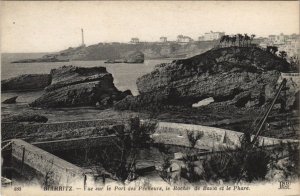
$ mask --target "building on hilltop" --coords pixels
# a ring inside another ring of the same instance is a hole
[[[277,46],[279,51],[286,51],[289,57],[290,56],[299,56],[300,54],[300,35],[295,34],[289,35],[285,35],[282,33],[279,35],[269,35],[267,39],[259,44],[261,45],[259,46],[266,48],[264,47],[271,46]]]
[[[215,32],[212,31],[205,33],[203,37],[201,38],[202,40],[200,41],[211,41],[220,39],[221,37],[225,35],[225,32]]]
[[[198,39],[198,41],[205,41],[205,40],[204,36],[199,36]]]
[[[178,35],[177,38],[177,42],[182,43],[186,43],[191,42],[194,40],[188,36]]]
[[[139,41],[140,43],[139,38],[131,38],[131,39],[130,43],[135,44],[139,43]]]
[[[290,56],[299,56],[300,54],[300,39],[290,39],[286,40],[284,44],[282,44],[278,45],[278,49],[279,51],[283,51],[288,52],[286,53]]]
[[[166,43],[164,42],[167,42],[167,37],[160,37],[159,41],[160,39],[160,42]]]
[[[279,35],[269,35],[267,41],[268,43],[280,45],[281,44],[285,44],[285,42],[291,37],[287,35],[285,35],[282,33]]]

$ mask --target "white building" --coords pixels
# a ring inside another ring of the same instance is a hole
[[[225,35],[225,33],[223,32],[215,32],[211,31],[209,32],[204,34],[203,39],[203,41],[208,41],[217,40],[221,38],[221,37]]]
[[[278,45],[277,43],[278,49],[280,51],[286,51],[289,57],[290,56],[299,56],[300,54],[300,39],[290,39],[286,40],[284,44],[283,44]]]
[[[281,44],[285,44],[285,43],[287,40],[289,36],[285,35],[282,33],[279,35],[269,35],[268,38],[267,42],[271,44],[276,44],[280,45]]]
[[[198,41],[205,41],[204,38],[204,36],[199,36],[198,39]]]
[[[177,37],[177,42],[182,43],[187,43],[193,41],[193,39],[187,36],[179,35]]]
[[[164,42],[162,43],[167,42],[167,37],[160,37],[159,41],[160,39],[160,42]]]
[[[300,36],[295,34],[291,35],[285,35],[281,33],[280,35],[269,35],[267,39],[263,42],[260,43],[260,46],[266,48],[264,47],[271,46],[277,46],[279,51],[286,51],[289,57],[290,56],[299,56],[300,54]]]
[[[134,43],[133,44],[139,43],[139,38],[131,38],[131,39],[130,43]]]

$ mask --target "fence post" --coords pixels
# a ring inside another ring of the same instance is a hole
[[[87,182],[87,177],[85,173],[84,175],[84,190],[86,190]]]

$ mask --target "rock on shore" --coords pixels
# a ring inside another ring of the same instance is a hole
[[[130,52],[126,53],[126,54],[124,58],[124,63],[144,63],[144,54],[142,52],[136,51],[132,51],[134,52]]]
[[[158,105],[173,105],[186,106],[190,107],[194,104],[206,98],[212,97],[215,103],[228,104],[238,107],[258,107],[264,104],[273,97],[279,84],[277,82],[281,72],[289,71],[291,68],[288,62],[268,52],[256,47],[229,47],[223,48],[213,49],[202,54],[186,59],[172,61],[174,62],[157,65],[152,72],[143,76],[137,80],[137,85],[140,95],[133,97],[128,97],[114,105],[118,109],[138,109],[149,106],[150,103]]]
[[[116,88],[113,83],[113,78],[111,74],[107,72],[105,67],[93,67],[87,68],[71,66],[64,66],[57,69],[51,70],[52,83],[45,89],[46,93],[30,104],[30,106],[35,107],[42,107],[46,108],[59,107],[87,106],[97,106],[105,108],[110,106],[116,101],[118,101],[125,97],[129,92],[123,93]]]
[[[51,75],[49,74],[26,74],[22,75],[4,80],[1,81],[1,87],[2,91],[22,91],[39,90],[43,89],[51,83]]]
[[[14,96],[14,97],[9,98],[3,101],[2,103],[7,104],[15,104],[16,102],[16,98],[17,100],[18,96]]]
[[[107,63],[112,63],[110,64],[119,63],[127,63],[131,64],[138,63],[144,63],[144,54],[142,52],[136,51],[130,51],[132,52],[127,52],[127,53],[123,55],[122,59],[108,59],[108,60],[104,62]]]

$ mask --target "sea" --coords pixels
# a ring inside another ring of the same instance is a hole
[[[13,77],[23,74],[41,74],[50,73],[51,69],[54,69],[64,65],[71,65],[85,67],[101,66],[106,67],[108,72],[112,74],[114,79],[114,83],[117,88],[122,91],[129,89],[133,95],[138,95],[136,80],[143,75],[151,72],[157,64],[170,62],[175,59],[163,59],[147,60],[142,64],[127,64],[123,63],[111,64],[105,64],[103,60],[93,61],[81,61],[59,62],[35,63],[12,63],[10,62],[23,59],[40,58],[47,53],[4,53],[1,57],[1,80],[7,79]],[[1,104],[1,112],[2,116],[12,113],[18,113],[23,111],[34,110],[34,109],[28,107],[28,103],[33,101],[42,95],[43,91],[36,91],[32,92],[1,92],[1,101],[14,96],[18,96],[17,100],[17,104]],[[53,117],[50,121],[63,120],[69,120],[71,114],[78,114],[79,118],[87,119],[95,117],[94,114],[98,112],[92,108],[70,108],[66,109],[60,109],[48,110],[47,114]],[[57,112],[64,117],[62,119],[56,116]]]

